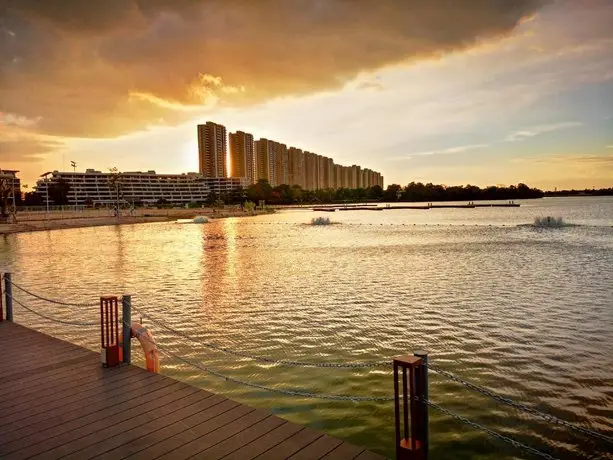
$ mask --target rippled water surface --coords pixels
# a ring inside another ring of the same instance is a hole
[[[204,225],[169,223],[63,230],[6,236],[0,242],[1,269],[13,271],[14,282],[55,299],[95,302],[100,294],[133,294],[133,307],[202,343],[196,343],[145,319],[162,349],[238,379],[279,388],[318,393],[389,397],[394,389],[388,368],[348,369],[297,368],[258,363],[204,347],[202,342],[275,359],[323,362],[379,361],[420,348],[429,351],[431,363],[530,406],[613,437],[613,198],[548,198],[523,202],[521,208],[493,208],[385,211],[353,211],[319,214],[308,211],[287,211],[263,217],[220,220]],[[172,357],[162,356],[162,372],[255,406],[272,408],[278,415],[393,456],[393,405],[387,402],[342,402],[286,396],[247,387],[199,372]],[[613,445],[591,439],[501,405],[431,373],[430,396],[433,401],[461,415],[559,458],[612,458]],[[432,410],[431,415],[431,459],[492,459],[533,458],[528,454]],[[97,327],[75,327],[52,323],[15,306],[15,321],[96,350],[99,338]],[[15,297],[33,309],[65,319],[96,321],[97,309],[91,307],[71,308],[48,305],[16,290]],[[523,225],[543,215],[561,216],[574,226],[545,230]],[[314,227],[305,224],[320,214],[340,225]]]

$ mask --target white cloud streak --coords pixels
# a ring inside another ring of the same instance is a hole
[[[574,122],[563,122],[559,123],[535,126],[530,128],[517,131],[506,136],[504,140],[506,142],[512,142],[521,141],[546,133],[583,126],[584,124],[580,122],[572,121]]]
[[[490,146],[490,144],[474,144],[470,145],[457,146],[444,149],[425,151],[415,152],[399,158],[397,159],[404,159],[411,158],[417,156],[425,156],[447,154],[451,154],[462,153],[478,149],[486,148]]]

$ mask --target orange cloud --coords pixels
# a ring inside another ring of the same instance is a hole
[[[42,117],[38,127],[42,132],[66,136],[111,137],[137,130],[161,119],[171,124],[185,121],[194,109],[212,103],[239,105],[257,103],[281,96],[304,94],[340,87],[361,72],[469,47],[485,37],[493,38],[507,34],[520,22],[536,12],[543,2],[539,0],[519,0],[512,2],[472,1],[470,5],[442,0],[368,0],[309,2],[298,0],[201,0],[108,0],[104,2],[21,0],[7,6],[3,27],[13,33],[0,48],[0,109],[32,119]]]

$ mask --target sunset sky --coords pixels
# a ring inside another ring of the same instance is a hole
[[[331,157],[339,164],[357,164],[382,172],[386,184],[416,181],[450,184],[506,184],[522,182],[543,188],[613,187],[613,0],[473,0],[465,2],[449,0],[141,0],[0,0],[0,168],[20,169],[23,182],[32,186],[39,175],[52,169],[68,170],[71,159],[84,168],[178,172],[197,171],[196,124],[209,120],[227,125],[229,132],[238,129]]]

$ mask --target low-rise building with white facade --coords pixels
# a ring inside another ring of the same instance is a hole
[[[214,181],[224,182],[223,178],[208,179],[197,173],[177,174],[158,174],[154,171],[136,172],[107,173],[89,169],[84,172],[64,172],[54,171],[46,174],[37,182],[36,190],[46,201],[48,194],[46,188],[65,180],[69,187],[67,197],[68,205],[113,205],[117,203],[151,205],[161,200],[172,204],[201,203],[206,201],[209,197],[212,187],[219,188],[220,184]],[[119,188],[113,185],[115,180]]]

